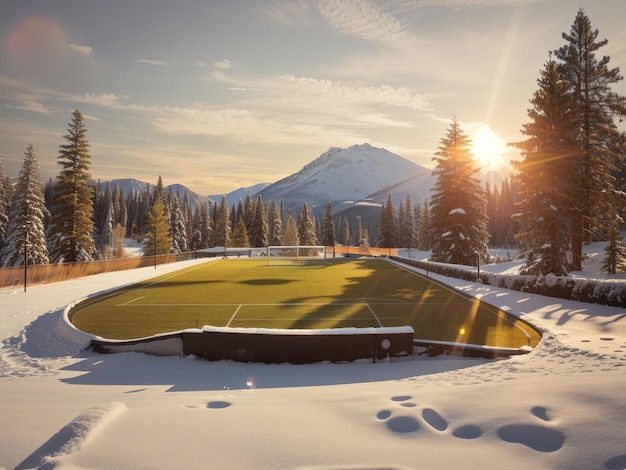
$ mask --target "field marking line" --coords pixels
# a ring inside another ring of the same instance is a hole
[[[145,296],[141,296],[134,299],[128,301],[124,303],[116,305],[117,306],[125,306],[130,304],[141,299],[145,298]]]
[[[372,308],[369,303],[366,305],[372,315],[378,323],[380,327],[384,327],[382,323]]]
[[[237,315],[243,304],[239,304],[239,305],[227,323],[226,327],[230,327],[230,325],[234,319],[236,315]]]
[[[395,302],[375,302],[371,303],[361,302],[347,302],[340,301],[336,302],[322,302],[318,303],[308,302],[299,302],[287,303],[283,302],[273,303],[249,303],[245,304],[233,303],[144,303],[139,306],[144,307],[159,307],[166,306],[170,307],[185,306],[243,306],[286,306],[290,307],[297,306],[326,306],[330,307],[337,306],[357,306],[382,305],[403,306],[401,307],[416,305],[456,305],[458,303],[443,302],[405,302],[401,303]],[[121,304],[116,304],[115,307],[124,306],[135,306],[130,303],[143,297]],[[464,305],[467,302],[457,302]]]

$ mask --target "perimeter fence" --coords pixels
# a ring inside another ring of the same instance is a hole
[[[31,265],[5,268],[0,269],[0,288],[13,287],[24,287],[32,285],[57,282],[101,273],[112,272],[158,265],[187,260],[195,258],[196,252],[185,252],[187,253],[157,255],[157,256],[110,259],[85,262]]]

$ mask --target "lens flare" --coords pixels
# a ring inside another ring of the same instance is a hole
[[[7,56],[11,65],[17,73],[32,78],[45,77],[57,70],[65,61],[67,50],[67,35],[61,26],[53,19],[40,16],[29,16],[12,29],[8,37],[6,45]]]

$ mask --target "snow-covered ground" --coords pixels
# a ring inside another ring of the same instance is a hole
[[[202,361],[194,358],[156,357],[138,353],[103,355],[80,349],[81,340],[59,322],[64,305],[87,294],[171,271],[197,261],[105,274],[21,290],[0,290],[0,468],[89,469],[161,469],[184,468],[255,469],[338,468],[366,469],[622,469],[626,468],[626,310],[559,300],[446,278],[445,282],[522,317],[546,330],[541,344],[528,355],[498,360],[419,356],[387,363],[360,362],[345,364],[278,365]]]

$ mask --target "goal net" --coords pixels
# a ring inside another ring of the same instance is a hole
[[[278,263],[286,261],[290,262],[300,260],[326,260],[326,246],[268,246],[267,249],[266,256],[268,264],[271,263]]]

